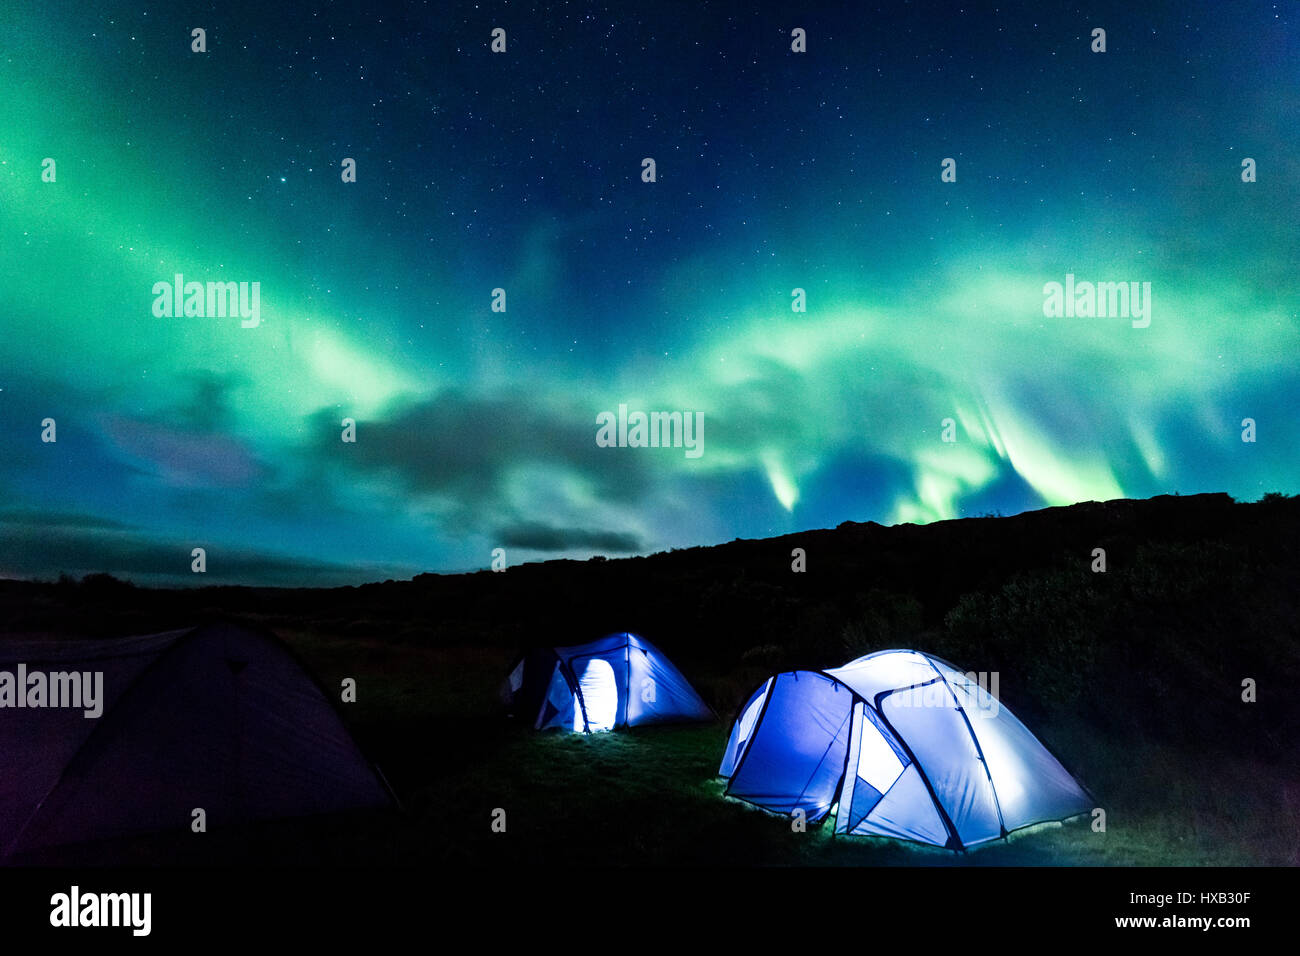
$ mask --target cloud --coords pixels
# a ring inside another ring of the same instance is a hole
[[[128,530],[131,526],[115,520],[77,512],[57,511],[44,512],[34,508],[0,510],[0,526],[39,526],[47,529],[56,528],[68,530],[95,531],[110,529],[117,530]]]
[[[502,546],[545,552],[558,552],[578,550],[588,550],[627,554],[643,551],[642,541],[634,534],[609,531],[553,527],[539,522],[523,522],[516,525],[500,529],[497,533],[497,538]]]
[[[423,569],[382,565],[345,565],[237,547],[226,548],[220,543],[207,540],[184,542],[150,535],[92,515],[53,513],[46,515],[27,509],[0,514],[0,531],[6,544],[0,556],[0,578],[53,578],[64,572],[76,578],[89,573],[107,573],[137,582],[158,585],[272,584],[288,586],[334,586],[388,578],[408,578]],[[202,546],[207,550],[207,572],[201,575],[190,571],[191,549]]]
[[[619,453],[595,444],[597,407],[521,392],[475,397],[453,389],[426,400],[398,407],[386,417],[358,420],[355,445],[340,441],[340,417],[329,411],[314,416],[312,431],[320,436],[312,448],[318,459],[378,475],[393,476],[412,492],[447,497],[488,510],[505,501],[512,478],[522,469],[556,469],[578,480],[607,501],[635,502],[650,490],[655,462],[652,456]]]
[[[103,430],[119,451],[154,473],[166,484],[176,486],[247,487],[264,477],[266,469],[240,440],[220,433],[190,430],[111,414],[103,419]]]

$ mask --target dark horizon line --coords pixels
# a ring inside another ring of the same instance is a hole
[[[859,521],[848,519],[833,527],[808,528],[767,537],[750,538],[738,537],[729,540],[612,557],[602,554],[594,554],[586,558],[551,557],[509,565],[502,570],[507,572],[515,568],[564,563],[580,564],[595,561],[621,562],[692,550],[717,548],[740,542],[773,541],[798,535],[838,530],[848,525],[874,525],[880,528],[918,527],[928,528],[960,521],[1001,520],[1055,510],[1125,502],[1145,503],[1163,498],[1226,498],[1231,504],[1256,504],[1270,498],[1290,499],[1300,496],[1268,491],[1254,501],[1239,501],[1224,491],[1181,493],[1175,491],[1142,498],[1116,498],[1099,501],[1092,499],[1064,505],[1048,505],[1007,514],[995,513],[959,516],[920,524],[911,522],[883,525],[873,520]],[[373,579],[357,583],[326,585],[249,584],[238,583],[149,585],[105,571],[86,572],[79,579],[65,570],[53,578],[13,576],[0,573],[0,582],[57,586],[61,584],[83,585],[87,580],[108,579],[115,585],[152,591],[243,589],[294,591],[307,590],[337,590],[395,583],[408,583],[422,577],[455,577],[494,572],[489,566],[456,570],[420,571],[408,578]]]

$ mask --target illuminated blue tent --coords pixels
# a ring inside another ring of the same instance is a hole
[[[746,703],[733,727],[719,772],[729,779],[726,794],[786,816],[800,809],[813,824],[835,813],[833,833],[894,837],[958,850],[1006,837],[1010,832],[1038,823],[1063,820],[1090,810],[1095,802],[1032,733],[977,682],[939,658],[911,650],[890,650],[868,655],[836,669],[784,672],[769,679]]]
[[[659,722],[710,720],[714,715],[686,680],[657,648],[634,634],[620,633],[583,645],[535,650],[524,654],[509,674],[505,694],[512,713],[530,720],[537,730],[556,728],[576,732],[592,732]]]

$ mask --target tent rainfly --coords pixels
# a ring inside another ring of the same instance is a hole
[[[1012,831],[1039,823],[1063,820],[1091,810],[1095,802],[1035,736],[985,689],[942,659],[912,650],[886,650],[825,671],[788,671],[769,678],[745,704],[733,726],[719,772],[728,779],[726,794],[786,816],[801,810],[809,822],[819,822],[834,812],[834,834],[887,836],[958,850],[1006,837]]]
[[[510,672],[504,692],[511,714],[530,720],[537,730],[557,728],[574,732],[595,732],[659,722],[712,720],[714,714],[683,676],[656,647],[632,633],[619,633],[587,644],[534,650],[524,654]]]
[[[40,848],[191,826],[193,809],[202,808],[209,826],[361,808],[393,806],[393,798],[376,770],[363,757],[320,686],[306,673],[285,645],[268,632],[224,623],[132,638],[71,640],[0,640],[0,860]]]

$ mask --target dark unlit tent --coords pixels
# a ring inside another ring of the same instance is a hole
[[[377,772],[364,758],[321,689],[280,641],[264,632],[224,622],[188,630],[121,639],[0,641],[0,673],[24,673],[102,674],[102,715],[90,719],[80,707],[0,707],[0,859],[39,848],[155,831],[189,828],[194,808],[203,808],[209,828],[249,821],[393,805],[392,797]]]

